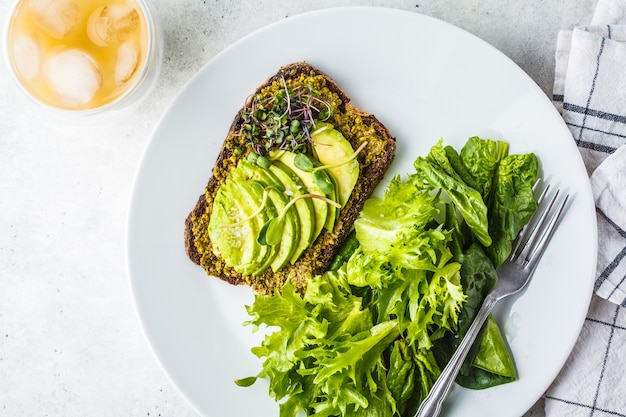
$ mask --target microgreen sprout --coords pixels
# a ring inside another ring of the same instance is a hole
[[[309,84],[288,88],[286,81],[282,78],[283,87],[272,97],[263,97],[259,94],[249,97],[246,107],[242,114],[241,128],[239,134],[245,138],[248,145],[259,155],[263,155],[272,150],[288,150],[294,152],[306,152],[311,138],[311,132],[315,130],[317,122],[326,121],[332,116],[334,109],[332,105],[320,97],[320,93]]]
[[[254,152],[250,152],[247,156],[247,161],[258,166],[265,169],[269,169],[271,165],[271,161],[266,157],[262,155],[260,155]]]
[[[326,124],[325,124],[311,133],[311,135],[312,137],[330,128],[330,125]]]
[[[299,200],[305,198],[314,198],[322,200],[331,205],[337,208],[341,208],[341,205],[332,200],[320,195],[311,193],[309,194],[303,194],[291,199],[277,216],[269,219],[262,227],[257,238],[257,242],[262,245],[268,245],[273,246],[279,244],[282,238],[285,222],[285,216],[290,207]]]

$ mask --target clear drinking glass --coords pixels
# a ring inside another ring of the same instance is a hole
[[[5,48],[6,58],[14,79],[24,93],[42,106],[61,114],[92,115],[127,108],[139,102],[151,89],[160,71],[163,43],[150,0],[20,0],[15,3],[5,31]]]

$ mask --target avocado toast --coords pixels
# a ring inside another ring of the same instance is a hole
[[[308,278],[326,271],[349,233],[358,214],[392,162],[396,149],[395,139],[376,117],[353,106],[347,94],[326,74],[304,62],[297,62],[283,67],[258,88],[247,100],[234,119],[218,156],[206,188],[185,220],[184,237],[187,254],[192,261],[204,268],[207,274],[236,285],[247,284],[257,293],[271,294],[289,279],[298,290],[306,288]]]

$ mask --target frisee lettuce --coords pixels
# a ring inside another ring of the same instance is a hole
[[[245,324],[272,329],[252,352],[262,360],[262,369],[257,376],[238,380],[238,385],[249,386],[258,378],[269,379],[269,394],[279,402],[280,417],[293,417],[300,413],[315,417],[360,415],[374,417],[412,414],[427,394],[467,328],[480,304],[497,279],[495,268],[509,253],[511,242],[536,208],[531,188],[537,177],[538,161],[534,155],[509,155],[506,143],[471,137],[460,153],[439,141],[425,158],[417,158],[414,165],[417,171],[404,178],[394,177],[381,197],[369,198],[354,225],[354,231],[330,271],[310,279],[305,294],[296,293],[289,280],[273,296],[256,295],[253,304],[246,307],[251,319]],[[479,389],[516,380],[516,369],[497,324],[491,317],[482,338],[465,364],[457,381],[465,386]]]

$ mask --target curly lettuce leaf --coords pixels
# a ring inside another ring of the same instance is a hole
[[[437,211],[436,205],[439,200],[437,196],[430,193],[418,181],[409,181],[403,182],[399,177],[395,177],[390,183],[383,196],[369,199],[365,202],[363,209],[354,225],[357,239],[364,251],[368,253],[384,252],[395,245],[402,239],[402,235],[411,232],[414,228],[422,229],[432,220]],[[400,259],[404,256],[400,247],[395,252]]]
[[[328,328],[328,323],[318,319],[319,312],[312,308],[296,293],[292,284],[288,282],[284,285],[280,296],[265,296],[257,295],[252,305],[246,307],[251,319],[245,323],[258,327],[262,326],[277,327],[281,331],[274,332],[266,336],[261,346],[252,348],[252,352],[259,357],[264,357],[263,368],[257,377],[267,377],[270,382],[270,395],[279,400],[287,396],[300,394],[305,391],[303,387],[305,383],[304,378],[296,372],[301,360],[300,354],[308,345],[325,336]]]
[[[278,329],[266,335],[261,345],[253,348],[252,352],[263,360],[263,367],[257,377],[268,378],[270,383],[269,394],[277,400],[284,400],[280,405],[280,417],[291,417],[302,411],[314,416],[337,416],[351,415],[365,408],[382,396],[391,411],[385,415],[392,415],[395,405],[386,387],[382,353],[400,334],[398,322],[391,320],[378,324],[373,323],[371,311],[363,307],[362,298],[352,294],[346,278],[345,267],[312,279],[304,295],[296,293],[292,284],[287,280],[280,293],[272,295],[256,295],[253,304],[247,307],[251,319],[247,323],[257,327],[266,326]]]
[[[464,298],[460,283],[459,264],[451,262],[453,255],[449,247],[450,234],[440,226],[433,227],[434,216],[438,213],[436,205],[440,203],[439,197],[423,187],[421,182],[410,176],[404,183],[396,179],[382,198],[369,199],[355,224],[356,236],[362,247],[348,260],[349,283],[356,286],[368,285],[375,289],[373,306],[379,322],[395,317],[407,321],[407,337],[412,342],[419,341],[421,347],[429,348],[433,345],[430,339],[456,327],[457,313]],[[381,229],[391,229],[383,238],[379,238]]]

